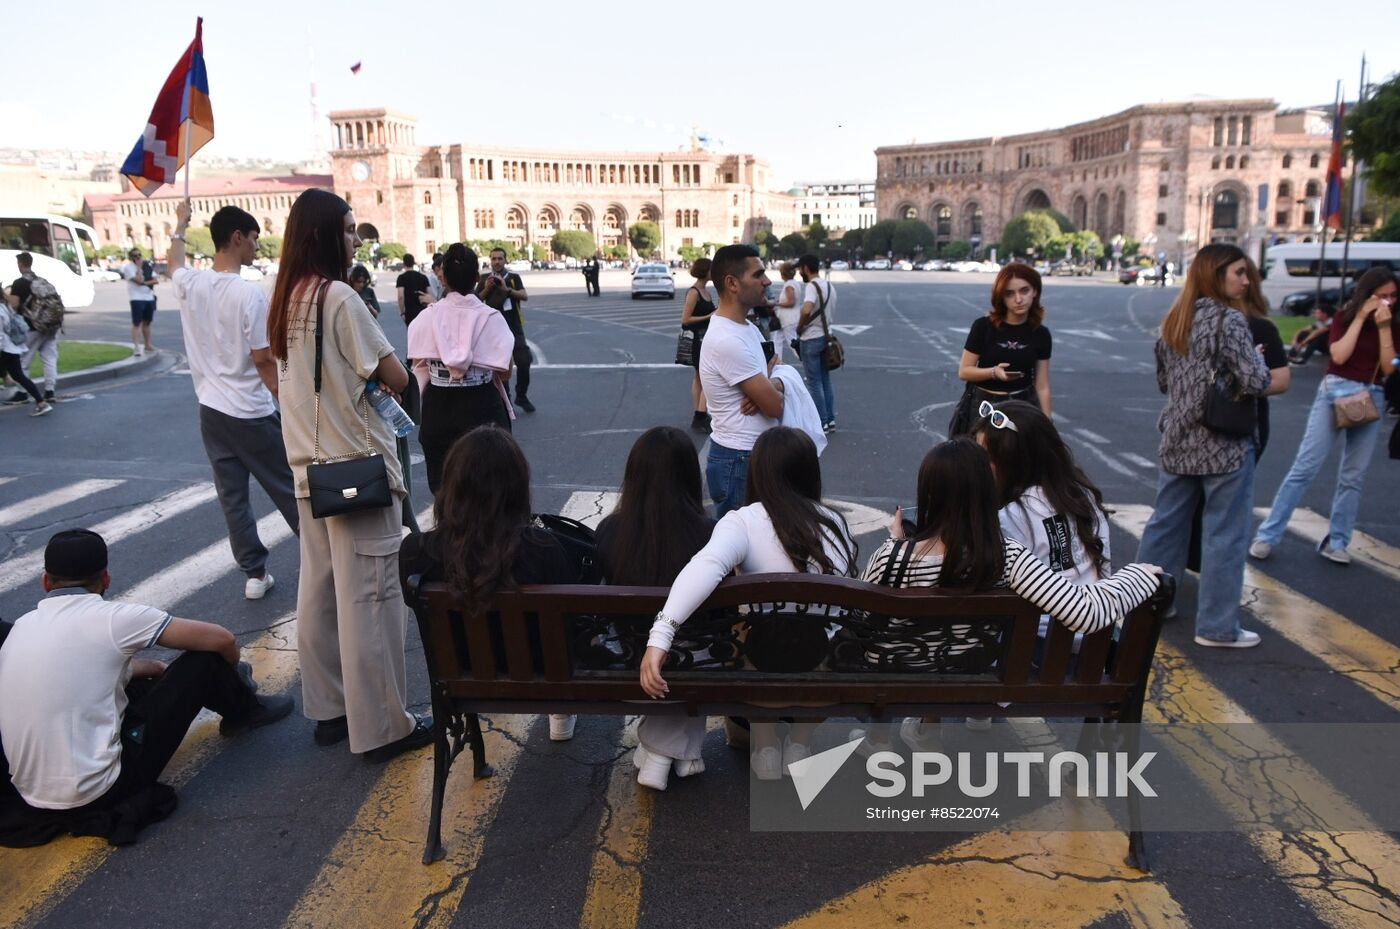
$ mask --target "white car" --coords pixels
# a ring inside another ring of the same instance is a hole
[[[982,261],[974,263],[978,266],[975,270],[986,273],[1000,273],[1001,267],[998,263],[990,261]]]
[[[914,270],[914,265],[909,260],[899,260],[894,263],[893,270],[910,271]]]
[[[635,300],[645,296],[660,296],[669,299],[675,299],[675,283],[671,273],[665,264],[650,263],[639,265],[632,277],[631,288],[631,297]]]
[[[961,273],[968,273],[975,272],[980,270],[980,262],[965,260],[951,263],[949,270]]]
[[[531,261],[523,259],[519,259],[509,262],[505,266],[506,270],[517,273],[526,272],[531,270]]]
[[[89,271],[91,276],[95,281],[108,282],[114,282],[123,280],[121,274],[115,270],[103,268],[96,266],[90,266]]]
[[[830,263],[829,269],[835,271],[844,271],[849,270],[849,266],[848,262],[841,260],[835,260]]]
[[[881,258],[866,261],[863,267],[867,270],[889,270],[891,266],[891,262],[887,259]]]
[[[950,269],[950,265],[948,261],[937,259],[931,259],[919,264],[918,269],[924,271],[946,271]]]

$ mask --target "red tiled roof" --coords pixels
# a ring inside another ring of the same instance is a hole
[[[332,189],[333,185],[333,175],[312,175],[260,176],[245,175],[199,178],[192,179],[189,194],[193,197],[209,197],[260,194],[297,193],[310,188]],[[175,185],[165,185],[149,199],[183,198],[184,194],[183,180]],[[136,188],[115,196],[116,200],[125,201],[146,199]]]

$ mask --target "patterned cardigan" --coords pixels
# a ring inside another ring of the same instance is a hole
[[[1232,373],[1242,395],[1263,396],[1270,384],[1270,372],[1255,347],[1243,314],[1206,297],[1197,301],[1187,355],[1180,355],[1159,338],[1155,348],[1158,387],[1169,398],[1157,424],[1162,434],[1159,455],[1162,470],[1177,475],[1221,475],[1240,469],[1253,440],[1221,434],[1206,427],[1202,422],[1208,386],[1211,382],[1217,341],[1216,335],[1221,313],[1226,314],[1219,349],[1221,366]]]

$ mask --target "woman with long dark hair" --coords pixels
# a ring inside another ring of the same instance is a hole
[[[1208,647],[1248,647],[1259,644],[1259,634],[1240,627],[1239,611],[1251,501],[1248,493],[1255,463],[1255,436],[1213,428],[1206,423],[1211,394],[1223,377],[1232,395],[1243,398],[1263,397],[1271,385],[1270,373],[1257,351],[1241,307],[1250,287],[1249,259],[1234,245],[1215,243],[1198,250],[1181,291],[1162,324],[1155,350],[1159,390],[1169,395],[1158,424],[1162,435],[1159,452],[1160,469],[1154,511],[1144,530],[1137,559],[1162,565],[1167,572],[1180,576],[1186,564],[1193,516],[1199,499],[1204,498],[1203,537],[1195,642]]]
[[[401,505],[405,488],[393,430],[367,405],[366,383],[374,378],[392,392],[403,391],[409,378],[388,340],[345,277],[359,240],[353,214],[345,200],[325,190],[309,189],[296,199],[289,214],[279,272],[269,308],[268,333],[271,352],[279,361],[279,396],[284,440],[293,474],[300,518],[300,574],[297,608],[304,713],[316,722],[316,744],[331,745],[349,736],[351,750],[378,764],[432,741],[432,723],[408,711],[404,648],[406,629],[397,569]],[[384,460],[393,506],[319,519],[312,515],[306,471],[311,462],[366,454],[366,445]],[[322,335],[322,385],[318,400],[315,385],[317,317]]]
[[[749,463],[746,506],[729,512],[718,522],[708,544],[695,555],[676,578],[666,603],[653,624],[640,674],[643,691],[657,699],[669,690],[661,672],[671,644],[683,624],[730,573],[796,572],[846,575],[852,570],[858,550],[842,515],[822,503],[821,473],[815,444],[806,433],[787,427],[773,427],[763,433],[755,443]],[[778,779],[790,764],[808,756],[807,740],[816,723],[793,723],[786,743],[780,746],[775,725],[755,723],[751,731],[753,749],[750,763],[759,779]]]
[[[975,411],[983,400],[997,402],[1013,399],[1035,401],[1047,416],[1051,413],[1050,363],[1052,340],[1049,328],[1044,325],[1045,309],[1041,302],[1042,278],[1031,266],[1020,263],[1010,263],[998,273],[991,290],[991,306],[987,313],[973,322],[960,360],[958,376],[968,384],[949,426],[949,436],[967,433],[975,417]]]
[[[490,424],[478,427],[455,441],[444,461],[441,487],[434,500],[434,528],[420,535],[407,536],[398,555],[403,579],[417,574],[425,581],[442,581],[453,591],[471,619],[484,615],[497,591],[515,589],[522,585],[575,583],[578,575],[558,541],[547,530],[532,525],[529,462],[509,432]],[[550,738],[555,741],[569,740],[574,733],[574,715],[550,715]],[[537,632],[532,633],[532,650],[539,651]],[[497,659],[504,664],[503,649]]]
[[[671,587],[681,570],[709,542],[715,523],[704,510],[699,464],[693,442],[682,430],[660,425],[643,432],[629,452],[617,507],[597,527],[598,563],[605,583],[628,586]],[[664,791],[670,771],[682,777],[704,771],[701,748],[707,722],[703,717],[668,717],[644,716],[638,728],[638,748],[634,756],[640,785]]]
[[[691,392],[694,413],[691,428],[709,432],[710,420],[705,399],[698,372],[703,339],[709,324],[709,318],[716,311],[716,304],[709,298],[708,285],[712,264],[710,258],[699,258],[691,266],[689,271],[695,281],[686,293],[683,304],[682,329],[693,333],[693,365],[695,372]]]
[[[896,511],[889,538],[871,555],[863,579],[896,587],[956,587],[977,590],[1008,587],[1078,634],[1091,633],[1120,620],[1157,590],[1161,569],[1149,564],[1131,564],[1108,578],[1081,585],[1065,572],[1052,570],[1032,549],[1005,534],[999,517],[1002,498],[987,450],[965,435],[939,444],[925,454],[918,473],[915,528],[912,537],[906,540],[902,512]],[[967,626],[953,625],[948,639],[908,648],[870,648],[871,661],[894,670],[949,669],[984,645]],[[911,718],[900,727],[906,742],[925,748],[935,735]],[[870,737],[877,747],[889,741],[887,730],[873,726]],[[994,429],[1008,429],[1009,418],[993,410]],[[1069,507],[1088,516],[1082,497]],[[1078,494],[1063,487],[1071,498]],[[1072,483],[1074,469],[1066,474]]]
[[[408,326],[408,355],[422,396],[422,419],[419,434],[430,491],[437,494],[447,453],[458,438],[480,425],[493,424],[510,431],[511,412],[504,384],[510,373],[514,337],[503,315],[482,302],[475,294],[479,276],[479,257],[463,243],[455,243],[448,248],[439,270],[448,292],[442,299],[423,309]]]
[[[1316,393],[1304,433],[1291,468],[1276,493],[1269,516],[1262,523],[1248,551],[1251,557],[1266,559],[1281,540],[1295,507],[1326,461],[1335,442],[1340,439],[1343,445],[1331,510],[1329,532],[1318,544],[1318,554],[1341,565],[1350,563],[1348,548],[1359,509],[1366,470],[1382,427],[1379,419],[1346,427],[1339,426],[1334,411],[1336,401],[1369,391],[1376,412],[1385,408],[1383,383],[1395,370],[1396,344],[1400,342],[1400,326],[1393,312],[1400,288],[1393,270],[1375,266],[1360,276],[1350,302],[1333,319],[1329,347],[1330,363]]]

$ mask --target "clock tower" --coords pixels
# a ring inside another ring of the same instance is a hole
[[[411,249],[420,248],[412,189],[420,160],[427,149],[416,145],[416,118],[383,108],[332,112],[329,116],[333,129],[332,159],[335,192],[348,201],[356,217],[362,239],[384,242],[394,241],[406,244]]]

